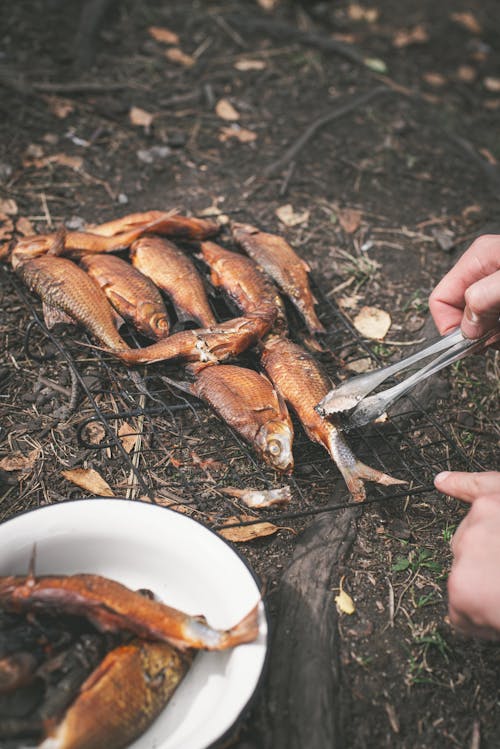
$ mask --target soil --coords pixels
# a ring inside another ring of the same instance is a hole
[[[407,354],[409,344],[428,335],[427,295],[460,253],[481,233],[498,232],[500,68],[500,23],[495,0],[407,4],[384,0],[364,6],[348,2],[280,3],[267,13],[257,1],[239,1],[111,3],[95,34],[93,63],[84,69],[76,42],[79,4],[30,0],[2,3],[0,10],[0,211],[6,239],[10,219],[22,234],[27,220],[38,234],[64,225],[73,229],[140,210],[177,208],[190,215],[221,215],[252,223],[285,236],[310,265],[318,299],[318,313],[328,330],[317,353],[335,380],[344,377],[369,358],[379,363]],[[450,564],[449,539],[465,511],[459,504],[428,489],[438,470],[496,468],[498,441],[498,358],[491,352],[454,367],[438,381],[438,403],[413,402],[387,424],[352,434],[353,448],[364,460],[411,482],[404,498],[366,506],[358,519],[356,539],[325,590],[339,637],[341,722],[339,747],[496,748],[500,723],[498,646],[462,638],[447,622],[446,579]],[[39,325],[28,327],[41,308],[5,265],[1,273],[3,361],[1,367],[1,521],[27,509],[89,494],[72,483],[60,472],[83,467],[97,470],[116,495],[166,504],[181,497],[186,511],[211,526],[244,513],[242,504],[219,491],[225,487],[270,487],[290,483],[293,499],[287,508],[262,513],[281,527],[276,534],[236,544],[263,581],[272,622],[276,619],[279,583],[312,518],[306,513],[347,499],[337,470],[319,446],[310,444],[297,424],[296,469],[289,481],[262,467],[245,445],[198,402],[161,382],[163,372],[182,379],[182,369],[141,368],[141,380],[102,354],[82,349],[79,335],[65,327],[50,335]],[[267,674],[258,696],[226,745],[243,748],[272,745],[264,718]],[[390,313],[392,325],[383,342],[363,338],[350,324],[366,304]],[[286,163],[280,161],[312,123],[353,101],[349,112],[319,127]],[[177,32],[184,58],[150,34],[150,26]],[[341,584],[354,601],[355,614],[338,614],[334,599]],[[73,369],[82,377],[77,409],[70,409]],[[296,339],[314,347],[298,318],[289,310]],[[221,118],[220,100],[231,103],[237,119]],[[219,296],[212,299],[221,316],[234,314]],[[384,497],[383,491],[371,486],[369,499]],[[357,61],[346,56],[345,49],[358,51]],[[277,210],[290,204],[291,218]],[[327,50],[333,40],[346,48]],[[226,228],[220,240],[231,244]]]

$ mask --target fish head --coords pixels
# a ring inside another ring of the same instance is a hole
[[[293,468],[294,462],[292,450],[293,436],[293,428],[289,422],[282,420],[274,420],[266,423],[259,430],[256,437],[255,443],[262,455],[263,459],[277,470],[283,473],[289,473]]]
[[[234,240],[238,242],[248,236],[259,233],[259,229],[252,225],[243,223],[233,222],[231,225],[231,230]]]

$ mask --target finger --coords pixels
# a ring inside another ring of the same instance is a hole
[[[470,285],[465,293],[466,304],[461,325],[463,334],[468,338],[477,338],[494,329],[500,330],[500,270]]]
[[[445,471],[440,473],[435,477],[434,482],[436,487],[440,492],[464,501],[472,502],[479,496],[500,493],[500,472],[493,471],[477,472],[449,472]]]

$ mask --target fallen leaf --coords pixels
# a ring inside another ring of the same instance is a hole
[[[369,371],[373,366],[372,360],[368,357],[364,357],[347,363],[345,367],[348,371],[356,373],[363,373]]]
[[[152,26],[148,28],[148,32],[152,38],[159,42],[172,45],[178,45],[180,40],[178,35],[176,33],[165,27],[160,27]]]
[[[272,523],[266,522],[259,522],[251,525],[229,528],[227,530],[219,529],[218,533],[228,540],[235,542],[244,542],[252,540],[256,538],[263,537],[275,534],[280,528]],[[234,523],[245,522],[258,519],[254,516],[244,514],[240,516],[233,516],[227,519],[225,524],[230,525]]]
[[[5,214],[10,216],[18,214],[18,208],[17,204],[15,200],[11,198],[5,199],[0,199],[0,213]]]
[[[228,99],[222,97],[217,103],[215,107],[215,111],[218,116],[222,119],[228,121],[236,121],[240,119],[240,114],[231,103]]]
[[[173,47],[166,50],[165,55],[168,60],[174,63],[179,64],[185,67],[192,67],[196,61],[194,57],[185,53],[178,47]]]
[[[67,99],[55,96],[46,96],[45,99],[52,114],[53,114],[60,119],[64,119],[76,109],[73,102]]]
[[[492,77],[487,77],[483,80],[483,84],[486,89],[491,92],[496,93],[500,92],[500,78]]]
[[[363,61],[364,65],[374,72],[381,74],[387,73],[387,67],[386,63],[382,60],[378,58],[364,58]]]
[[[20,234],[24,236],[29,236],[35,233],[34,227],[29,219],[25,217],[20,217],[16,223],[16,231]]]
[[[496,110],[500,108],[500,99],[496,98],[498,99],[489,99],[483,102],[482,105],[485,108],[492,111]]]
[[[0,469],[1,469],[7,472],[18,472],[26,473],[32,470],[38,457],[39,452],[37,449],[33,449],[27,455],[23,455],[21,452],[17,452],[5,457],[0,460]]]
[[[67,470],[61,472],[62,476],[76,485],[98,496],[114,496],[114,493],[109,485],[95,469],[76,468]]]
[[[285,226],[291,227],[308,222],[310,214],[309,210],[299,211],[295,212],[291,204],[287,204],[277,208],[274,213]]]
[[[126,453],[130,453],[134,448],[137,442],[138,436],[139,436],[136,430],[132,427],[125,421],[123,421],[118,430],[118,436],[120,437],[122,445]]]
[[[419,24],[411,29],[401,29],[396,32],[392,40],[393,46],[397,48],[404,48],[411,45],[426,43],[429,39],[428,32],[423,24]]]
[[[456,75],[459,80],[466,83],[469,83],[474,81],[477,75],[477,71],[472,66],[466,65],[461,65],[457,70]]]
[[[257,134],[251,130],[234,125],[229,127],[223,127],[220,132],[219,139],[221,142],[225,142],[230,139],[236,139],[242,143],[247,143],[254,142],[257,138]]]
[[[485,147],[483,147],[479,149],[479,153],[485,158],[488,163],[494,166],[498,166],[498,162],[496,158],[492,152],[488,149]]]
[[[5,214],[0,214],[0,240],[6,240],[11,239],[13,230],[14,230],[14,225],[12,219]]]
[[[353,600],[343,589],[343,583],[344,577],[341,578],[339,589],[339,594],[335,598],[335,602],[339,613],[344,613],[348,615],[351,615],[355,613],[355,606]]]
[[[347,9],[347,13],[350,19],[356,21],[364,21],[369,23],[373,23],[378,20],[379,14],[379,9],[372,7],[366,7],[356,3],[350,3]]]
[[[359,294],[354,294],[339,298],[337,301],[338,306],[342,309],[352,310],[357,308],[363,297]]]
[[[104,426],[99,422],[95,421],[91,421],[84,428],[82,437],[88,444],[95,445],[99,445],[103,441],[106,436],[106,432]]]
[[[388,332],[392,322],[389,313],[379,308],[368,306],[363,306],[359,313],[354,319],[353,323],[356,329],[364,336],[371,339],[382,340]]]
[[[452,20],[461,25],[469,31],[474,34],[479,34],[483,31],[481,25],[474,15],[470,12],[455,12],[450,15]]]
[[[270,11],[268,10],[272,10],[278,5],[279,1],[280,0],[257,0],[258,5],[265,10]]]
[[[425,82],[434,87],[441,87],[446,85],[447,81],[446,77],[439,73],[433,72],[429,72],[422,75]]]
[[[351,234],[355,232],[359,228],[361,221],[361,211],[354,209],[348,209],[338,210],[338,220],[342,228],[346,233]]]
[[[33,166],[36,168],[43,168],[52,163],[67,167],[75,171],[81,170],[83,166],[83,158],[79,156],[72,156],[62,153],[57,153],[52,155],[25,161],[24,166]]]
[[[132,125],[136,126],[140,126],[144,127],[147,132],[150,128],[154,119],[154,115],[139,107],[132,106],[129,112],[129,118]]]
[[[235,69],[245,72],[248,71],[262,70],[266,68],[267,64],[264,60],[246,59],[242,59],[237,61],[234,65]]]

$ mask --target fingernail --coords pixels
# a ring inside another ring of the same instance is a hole
[[[479,316],[468,307],[465,308],[465,312],[464,314],[467,321],[474,325],[479,323]]]
[[[444,483],[447,478],[450,474],[450,472],[448,471],[443,471],[436,475],[434,481],[435,485],[439,484]]]

